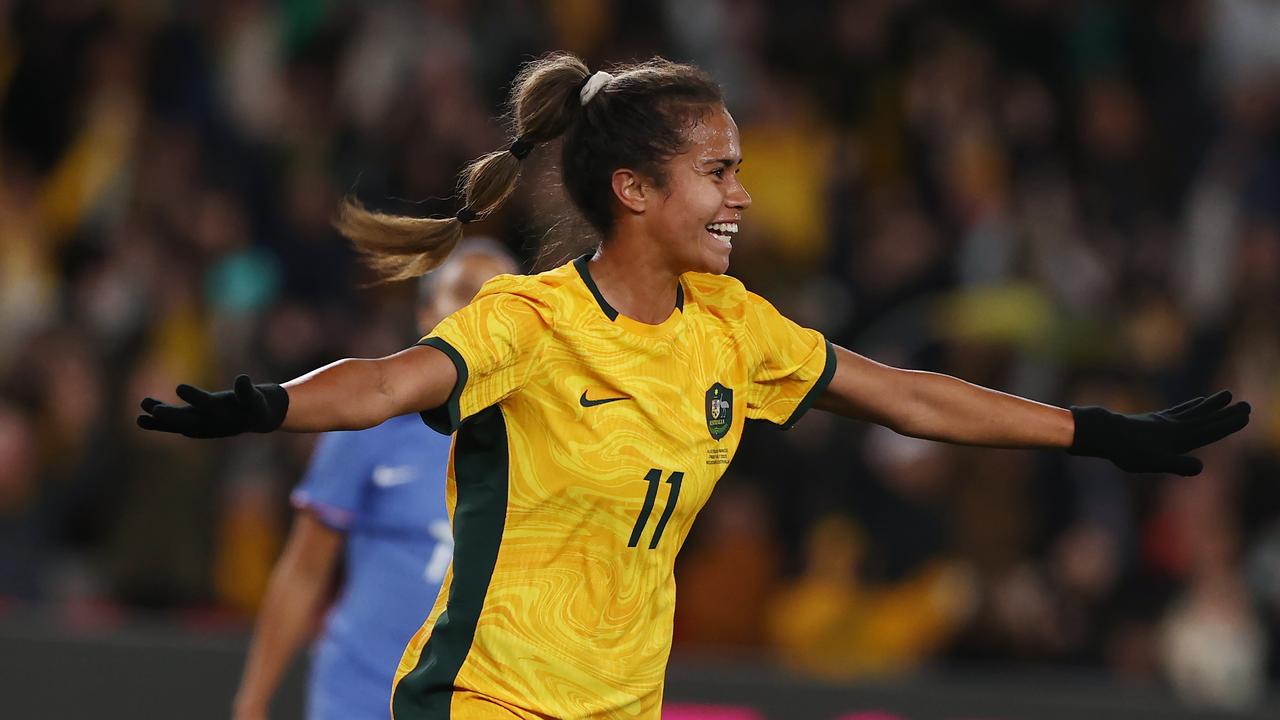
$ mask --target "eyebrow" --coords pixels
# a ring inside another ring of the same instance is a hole
[[[738,158],[734,159],[728,158],[718,158],[712,159],[703,160],[700,164],[704,166],[712,164],[716,164],[726,168],[731,167],[734,165],[741,165],[743,162],[743,158]]]

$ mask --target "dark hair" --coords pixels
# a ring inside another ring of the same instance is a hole
[[[667,180],[661,169],[664,163],[687,149],[687,129],[724,101],[719,86],[701,69],[656,57],[643,63],[611,67],[613,78],[583,106],[579,94],[591,74],[584,62],[569,53],[554,53],[526,64],[513,82],[510,100],[517,146],[493,152],[471,163],[463,172],[462,194],[465,205],[454,218],[419,218],[371,212],[351,197],[342,202],[335,225],[386,281],[414,278],[435,269],[460,242],[463,223],[491,214],[510,196],[520,175],[521,158],[529,143],[546,143],[564,135],[560,172],[570,200],[595,229],[606,237],[614,225],[611,177],[616,168],[627,167],[642,173],[661,188]]]

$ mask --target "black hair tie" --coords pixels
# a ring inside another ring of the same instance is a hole
[[[514,155],[519,160],[523,160],[531,151],[536,144],[532,141],[521,138],[517,138],[510,146],[507,151]]]
[[[461,223],[466,224],[474,221],[477,216],[476,212],[470,208],[465,206],[457,212],[455,216]]]

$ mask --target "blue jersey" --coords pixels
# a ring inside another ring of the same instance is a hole
[[[308,716],[311,720],[387,718],[393,676],[405,646],[431,610],[452,556],[452,538],[445,505],[445,484],[450,438],[429,430],[416,414],[394,418],[374,428],[358,432],[332,432],[321,437],[305,478],[292,494],[293,505],[312,512],[320,522],[345,533],[345,580],[314,649],[308,696]]]

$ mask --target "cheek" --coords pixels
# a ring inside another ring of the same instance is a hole
[[[702,226],[714,219],[724,201],[724,194],[720,191],[720,187],[711,183],[707,183],[687,194],[686,213],[692,223]]]
[[[724,194],[721,187],[707,178],[696,177],[694,178],[673,180],[669,195],[664,199],[663,222],[671,236],[687,238],[692,234],[705,232],[705,224],[713,220],[724,202]]]

